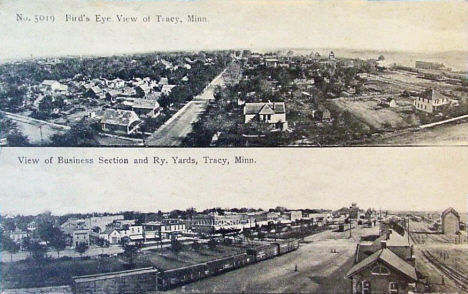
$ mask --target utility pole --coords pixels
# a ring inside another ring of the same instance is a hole
[[[350,217],[350,221],[349,225],[350,223],[349,228],[349,238],[352,238],[352,220]]]
[[[41,140],[41,147],[43,144],[43,137],[42,128],[42,124],[39,125]]]

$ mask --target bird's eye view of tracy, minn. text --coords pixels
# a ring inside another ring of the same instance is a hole
[[[261,51],[245,50],[161,52],[99,56],[73,56],[42,58],[29,58],[5,61],[0,64],[0,92],[1,146],[32,146],[77,147],[109,146],[158,147],[168,146],[191,147],[369,146],[462,145],[467,144],[468,94],[468,81],[463,52],[453,51],[425,54],[338,49],[301,49]]]

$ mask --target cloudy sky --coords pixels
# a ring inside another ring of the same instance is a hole
[[[131,52],[143,52],[159,50],[185,50],[239,48],[267,49],[274,48],[341,48],[387,50],[404,50],[423,52],[437,52],[447,50],[467,51],[467,31],[468,5],[466,1],[278,1],[157,1],[150,2],[138,1],[74,1],[42,0],[38,1],[22,0],[0,0],[0,57],[5,58],[76,54],[109,54]],[[155,15],[178,16],[185,20],[181,25],[155,23]],[[119,14],[138,17],[138,23],[118,23],[115,16]],[[87,15],[91,22],[65,22],[66,14],[74,16]],[[187,15],[195,15],[208,18],[209,22],[196,24],[186,22]],[[55,16],[55,22],[34,22],[35,15]],[[95,14],[112,17],[111,23],[101,24],[95,21]],[[17,20],[17,14],[30,17],[31,22]],[[150,15],[152,22],[144,23],[142,17]]]
[[[35,214],[48,210],[58,214],[77,212],[137,210],[148,211],[183,209],[190,207],[201,209],[212,207],[240,207],[271,208],[279,205],[291,208],[327,208],[336,209],[356,202],[362,207],[389,209],[441,211],[450,206],[461,212],[466,210],[468,190],[467,181],[468,173],[466,148],[335,148],[313,149],[292,148],[232,149],[118,149],[100,148],[84,149],[62,148],[5,148],[0,151],[0,207],[2,214],[8,213]],[[55,163],[58,156],[82,158],[93,158],[96,163],[98,156],[127,158],[131,159],[158,156],[171,160],[171,156],[192,157],[198,159],[199,164],[186,166],[170,165],[162,167],[154,165],[56,165],[21,165],[17,158],[21,156],[43,160],[52,156]],[[209,166],[202,163],[202,156],[209,156],[214,158],[227,157],[232,163],[228,166]],[[251,165],[233,165],[233,156],[253,157],[258,163]]]

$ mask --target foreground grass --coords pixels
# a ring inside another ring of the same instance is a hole
[[[40,262],[37,262],[30,259],[9,263],[1,263],[2,287],[8,289],[46,287],[53,286],[70,285],[73,276],[91,275],[94,274],[125,270],[129,269],[129,260],[120,254],[116,256],[101,256],[90,258],[72,258],[66,257],[59,259],[55,259],[47,258]],[[154,267],[161,270],[164,270],[181,267],[229,256],[239,253],[239,249],[226,246],[219,246],[212,250],[206,248],[202,248],[196,251],[186,248],[177,254],[169,250],[165,250],[161,253],[152,251],[146,251],[138,253],[133,260],[132,268]]]

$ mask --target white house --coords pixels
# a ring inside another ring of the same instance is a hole
[[[423,92],[420,96],[416,98],[413,104],[416,108],[416,109],[430,113],[438,111],[444,106],[450,104],[450,99],[434,89],[430,89]]]
[[[277,128],[283,130],[287,128],[286,113],[286,108],[284,102],[269,102],[267,103],[245,103],[244,109],[245,123],[255,120],[263,122],[274,125]]]

